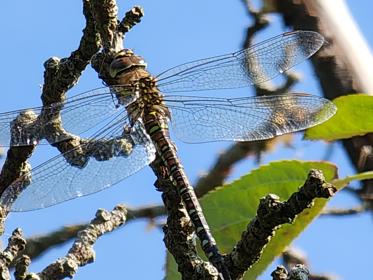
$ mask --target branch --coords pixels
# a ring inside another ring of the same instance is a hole
[[[277,266],[276,270],[271,273],[272,279],[275,280],[308,280],[309,278],[309,272],[307,268],[303,265],[300,264],[295,266],[290,270],[290,273],[288,273],[284,266]]]
[[[276,267],[276,268],[271,274],[273,280],[287,280],[288,276],[288,273],[285,267],[281,265],[280,265]]]
[[[267,244],[273,235],[277,227],[285,223],[291,223],[297,215],[307,208],[311,207],[313,199],[318,198],[330,198],[336,192],[336,188],[330,184],[325,182],[323,174],[317,170],[311,170],[306,181],[299,191],[292,194],[288,200],[281,203],[276,195],[268,195],[260,201],[256,216],[249,224],[246,231],[242,233],[242,238],[237,244],[230,255],[226,256],[229,263],[230,270],[234,279],[242,277],[245,271],[251,267],[260,257],[263,249]]]
[[[368,210],[366,207],[362,206],[358,206],[358,207],[344,209],[334,208],[325,209],[321,214],[323,216],[346,216],[359,214],[364,212]]]
[[[257,32],[258,32],[264,29],[268,26],[269,22],[268,17],[267,19],[267,14],[265,11],[259,10],[259,11],[254,8],[250,0],[244,0],[242,1],[247,11],[249,16],[251,17],[254,22],[251,26],[248,27],[246,33],[246,37],[243,45],[245,49],[251,45],[252,45],[252,40]]]
[[[69,241],[77,236],[78,232],[87,227],[88,225],[87,223],[78,224],[69,226],[65,226],[60,229],[41,236],[36,236],[27,238],[27,244],[25,250],[21,253],[29,256],[32,260],[38,257],[53,247],[64,243]],[[165,215],[166,211],[163,205],[158,205],[154,206],[144,207],[134,209],[127,208],[127,215],[126,224],[131,221],[136,220],[141,218],[152,219],[159,216]]]
[[[109,70],[109,66],[117,52],[123,49],[123,43],[124,35],[132,29],[136,24],[140,22],[144,13],[141,7],[137,6],[126,12],[125,16],[120,22],[117,18],[117,8],[115,0],[108,0],[104,1],[107,9],[102,9],[102,1],[96,0],[92,0],[92,7],[96,22],[96,27],[104,43],[103,44],[104,48],[102,52],[96,54],[93,58],[91,64],[98,74],[101,79],[108,84],[110,83],[111,77]]]
[[[119,24],[118,27],[118,32],[122,33],[123,35],[121,36],[123,36],[128,32],[137,24],[141,22],[141,18],[144,16],[144,12],[142,8],[138,6],[136,6],[133,8],[125,14],[125,16]]]
[[[290,269],[299,264],[307,266],[309,266],[306,257],[298,250],[291,249],[287,249],[282,255],[282,259],[285,266],[284,268],[289,270]],[[310,273],[308,279],[311,280],[331,280],[336,278],[337,277],[331,275],[321,274]]]
[[[17,230],[14,230],[11,236],[8,240],[8,245],[6,249],[0,254],[0,279],[2,280],[6,280],[10,279],[9,267],[11,263],[15,258],[19,252],[23,250],[25,247],[26,242],[22,235],[22,231],[19,229],[15,229]]]
[[[174,258],[178,266],[178,270],[184,279],[208,279],[215,280],[219,279],[217,269],[209,262],[204,261],[197,255],[194,233],[194,228],[182,202],[179,194],[171,182],[168,179],[162,182],[158,180],[156,185],[162,192],[162,198],[167,210],[168,215],[167,222],[163,229],[165,234],[164,241],[167,248]]]
[[[59,259],[45,268],[42,272],[36,274],[32,273],[27,273],[27,267],[30,263],[30,259],[26,257],[21,258],[16,265],[16,273],[20,279],[33,279],[44,280],[55,279],[53,280],[62,279],[67,277],[72,278],[76,273],[78,268],[94,261],[95,255],[93,248],[93,246],[99,237],[108,232],[110,232],[119,227],[126,221],[126,215],[127,211],[123,205],[118,205],[111,212],[101,209],[96,212],[96,216],[84,230],[80,231],[77,238],[66,256]]]

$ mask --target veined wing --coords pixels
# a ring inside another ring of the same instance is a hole
[[[129,133],[124,134],[119,137],[112,138],[113,135],[120,135],[123,130],[123,125],[126,121],[121,119],[115,122],[109,127],[97,134],[95,138],[83,141],[81,145],[61,155],[55,157],[37,167],[17,180],[5,190],[0,199],[0,204],[6,207],[11,211],[26,211],[33,210],[50,206],[78,197],[88,195],[100,191],[116,183],[138,171],[153,161],[155,157],[155,149],[149,137],[146,133],[141,123],[137,122]]]
[[[203,59],[194,61],[174,67],[160,74],[156,77],[158,81],[158,85],[161,91],[166,92],[182,92],[206,90],[217,89],[238,88],[260,83],[271,79],[313,55],[323,45],[324,41],[323,36],[316,32],[310,31],[295,31],[285,33],[262,42],[251,47],[234,53]]]
[[[280,135],[305,129],[323,122],[331,117],[336,111],[335,105],[327,99],[311,95],[299,93],[292,94],[238,98],[217,98],[182,96],[168,96],[164,98],[168,108],[171,110],[171,119],[173,130],[178,138],[183,141],[189,143],[196,143],[227,140],[232,141],[249,141],[267,139]]]
[[[82,93],[73,97],[62,103],[56,103],[44,108],[45,113],[43,118],[49,122],[42,122],[39,116],[43,108],[39,107],[32,108],[8,112],[0,114],[0,145],[5,146],[16,146],[29,145],[46,136],[47,132],[45,131],[49,124],[56,121],[56,111],[60,110],[60,120],[63,128],[67,133],[52,135],[48,135],[48,139],[50,143],[54,143],[71,138],[70,133],[77,135],[83,134],[90,135],[104,127],[119,115],[123,114],[124,110],[122,106],[117,106],[117,100],[110,88],[106,87]],[[22,118],[22,125],[14,125],[14,120]],[[12,143],[9,142],[12,137]]]

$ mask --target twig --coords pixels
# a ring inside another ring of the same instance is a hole
[[[174,257],[176,262],[178,265],[178,269],[184,279],[208,279],[215,280],[219,279],[217,270],[211,263],[203,261],[197,254],[194,236],[194,228],[177,192],[171,182],[167,181],[162,182],[157,181],[156,185],[162,192],[162,197],[168,213],[167,223],[163,229],[165,234],[164,241],[167,248]]]
[[[78,268],[94,261],[95,255],[93,248],[93,246],[99,237],[108,232],[110,232],[119,227],[125,222],[127,211],[123,205],[117,205],[111,212],[101,209],[96,212],[96,216],[84,230],[80,231],[77,238],[66,256],[59,259],[45,268],[44,270],[37,274],[31,273],[26,273],[25,266],[31,262],[26,258],[22,258],[18,261],[23,265],[16,264],[16,268],[22,268],[22,271],[18,270],[17,274],[28,279],[37,279],[41,280],[58,279],[64,279],[67,277],[72,278],[75,274]]]
[[[301,264],[297,264],[291,269],[289,274],[288,277],[289,280],[308,280],[309,278],[309,271],[305,266]]]
[[[27,238],[27,244],[25,250],[21,253],[28,256],[33,260],[41,255],[54,246],[62,244],[69,241],[77,236],[78,232],[87,227],[88,225],[87,223],[75,224],[77,225],[65,226],[60,229],[41,236],[36,236]],[[136,219],[136,220],[141,218],[152,219],[166,214],[166,211],[163,205],[158,205],[154,206],[143,207],[135,209],[127,208],[127,215],[126,224],[131,221]]]
[[[280,265],[276,267],[276,268],[271,274],[273,280],[287,280],[288,276],[288,273],[285,267],[281,265]]]
[[[123,36],[129,31],[137,24],[141,22],[141,18],[144,16],[144,12],[142,8],[138,6],[136,6],[133,8],[125,14],[125,16],[119,24],[118,27],[118,32],[119,32],[123,33],[122,37]]]
[[[242,234],[242,238],[237,244],[231,254],[226,257],[229,262],[233,279],[242,277],[243,273],[256,262],[261,255],[262,251],[273,235],[276,228],[282,224],[287,223],[291,223],[297,215],[307,208],[311,206],[313,199],[321,197],[328,198],[334,195],[337,189],[330,184],[326,183],[321,171],[315,170],[311,170],[304,185],[285,202],[280,202],[276,195],[268,195],[260,201],[256,216],[249,224],[246,231]]]
[[[248,47],[252,44],[252,40],[256,33],[262,30],[268,26],[269,22],[267,15],[264,11],[258,10],[255,9],[249,0],[244,0],[243,3],[249,15],[254,21],[252,25],[247,28],[245,40],[243,45],[245,49],[246,48]]]
[[[344,209],[334,208],[325,209],[321,214],[323,216],[343,216],[354,215],[362,213],[368,210],[366,207],[362,206],[358,206],[358,207]]]
[[[10,280],[9,267],[11,263],[20,251],[21,251],[25,248],[25,244],[26,242],[22,235],[22,231],[19,229],[15,229],[17,230],[14,230],[11,236],[8,240],[8,245],[6,249],[2,252],[0,254],[0,279],[3,280]]]
[[[285,266],[284,268],[290,269],[299,264],[307,266],[309,266],[308,262],[305,255],[301,252],[292,248],[288,248],[282,255],[282,259]],[[311,280],[331,280],[336,278],[335,276],[324,274],[318,274],[312,273],[310,272],[308,279]]]

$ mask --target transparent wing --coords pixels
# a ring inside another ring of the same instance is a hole
[[[330,118],[336,111],[336,107],[332,102],[320,97],[300,93],[296,94],[252,97],[224,99],[226,98],[213,98],[182,96],[173,96],[165,97],[165,101],[168,107],[171,111],[171,120],[173,130],[178,138],[183,141],[189,143],[196,143],[227,140],[234,141],[248,141],[268,139],[278,135],[301,130],[314,126]]]
[[[38,117],[42,111],[42,107],[38,107],[8,112],[0,114],[0,145],[5,146],[10,146],[29,145],[40,139],[43,129],[56,120],[56,117],[50,118],[51,115],[55,116],[57,110],[60,110],[62,127],[69,133],[65,134],[50,135],[48,138],[51,143],[55,143],[71,137],[70,133],[77,135],[85,134],[90,135],[98,131],[119,115],[124,113],[123,106],[119,106],[115,96],[109,87],[92,90],[68,99],[65,103],[55,103],[48,107],[44,108],[45,113],[44,118],[51,121],[43,122]],[[18,125],[19,121],[24,125]],[[12,143],[9,143],[12,135]],[[17,125],[14,125],[16,120]]]
[[[17,118],[23,115],[22,120],[26,117],[31,121],[35,120],[40,113],[41,109],[42,108],[36,107],[34,108],[24,109],[15,111],[0,113],[0,145],[3,146],[17,145],[17,143],[10,143],[11,139],[11,134],[15,134],[11,130],[12,124]],[[23,132],[21,131],[19,136],[25,139],[18,142],[18,145],[29,145],[35,141],[37,141],[35,137],[27,132]]]
[[[32,170],[30,173],[26,174],[8,187],[1,197],[0,201],[1,205],[5,206],[12,211],[27,211],[51,206],[74,198],[91,194],[102,190],[112,185],[133,174],[154,160],[155,156],[155,149],[150,139],[145,132],[141,123],[137,122],[130,133],[114,139],[109,136],[113,135],[117,135],[120,129],[123,131],[123,126],[118,124],[113,125],[110,129],[105,131],[105,135],[101,134],[102,138],[95,138],[62,155],[57,156]],[[82,154],[84,150],[88,153]]]
[[[251,47],[234,53],[194,61],[174,67],[162,73],[157,76],[158,85],[162,92],[181,92],[244,87],[253,84],[257,84],[271,79],[311,56],[323,45],[324,41],[323,36],[316,32],[308,31],[296,31],[285,33],[262,42]]]

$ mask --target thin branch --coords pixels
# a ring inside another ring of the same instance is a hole
[[[346,216],[360,214],[368,210],[366,207],[362,206],[358,206],[358,207],[342,209],[338,208],[330,208],[323,210],[324,211],[320,214],[323,216],[338,216],[338,217],[342,216]]]
[[[284,268],[289,270],[295,266],[299,264],[307,266],[309,266],[308,262],[305,255],[301,252],[292,248],[288,248],[282,255],[282,259],[285,267]],[[331,280],[336,278],[335,276],[324,274],[318,274],[312,273],[310,272],[308,279],[311,280]]]
[[[306,181],[299,191],[292,194],[288,200],[281,203],[276,195],[268,195],[260,201],[256,216],[249,224],[246,231],[242,234],[242,238],[237,244],[231,253],[226,257],[229,264],[230,270],[234,279],[242,277],[245,271],[251,267],[260,257],[264,248],[274,234],[275,229],[279,226],[285,223],[291,223],[299,213],[301,213],[304,209],[309,208],[312,204],[313,199],[318,198],[330,198],[337,191],[335,187],[325,181],[323,174],[317,170],[311,170]]]
[[[288,273],[285,267],[281,265],[278,265],[275,270],[271,273],[272,279],[273,280],[287,280],[288,278]]]
[[[65,226],[58,230],[49,233],[44,235],[31,237],[27,238],[27,244],[25,250],[21,253],[28,256],[33,260],[41,255],[51,248],[62,244],[69,241],[77,236],[78,232],[87,227],[89,225],[86,223],[77,224],[69,226]],[[157,217],[165,215],[166,213],[165,207],[162,205],[157,205],[155,206],[141,207],[135,209],[127,208],[127,215],[126,224],[131,221],[143,218],[148,219],[153,219]]]
[[[301,264],[296,264],[290,271],[288,277],[289,280],[300,280],[309,279],[309,275],[310,275],[309,271],[305,266]]]
[[[247,28],[245,40],[243,45],[245,49],[246,48],[248,47],[252,44],[252,40],[257,32],[261,31],[267,27],[269,23],[269,21],[267,17],[267,13],[261,10],[256,10],[252,5],[250,0],[245,0],[243,1],[242,1],[249,15],[252,19],[254,22],[252,25]]]
[[[119,24],[118,27],[118,32],[122,33],[122,37],[123,36],[128,32],[137,24],[141,22],[141,18],[144,16],[144,12],[142,8],[138,6],[136,6],[133,8],[125,14],[125,16]]]
[[[80,231],[74,243],[66,256],[59,259],[45,268],[44,270],[37,274],[31,273],[27,273],[27,269],[25,269],[26,264],[30,263],[29,259],[22,258],[18,261],[23,265],[15,265],[18,269],[22,268],[22,271],[18,270],[16,273],[22,277],[29,279],[49,280],[50,279],[64,279],[67,277],[72,278],[80,267],[93,262],[95,257],[95,253],[92,247],[99,237],[108,232],[110,232],[119,227],[126,221],[126,215],[127,211],[123,205],[117,205],[111,212],[101,209],[96,212],[96,216],[84,230]]]
[[[173,256],[178,266],[178,270],[184,279],[208,279],[215,280],[219,279],[217,269],[209,262],[204,261],[197,255],[196,246],[194,235],[194,228],[177,191],[169,180],[162,182],[158,180],[156,185],[162,192],[162,198],[168,213],[167,223],[163,229],[165,234],[164,241],[167,248]]]
[[[22,231],[19,229],[15,229],[17,230],[14,230],[11,236],[8,240],[8,245],[4,251],[0,253],[0,279],[2,280],[6,280],[10,279],[9,267],[11,263],[15,258],[18,254],[21,251],[25,248],[25,244],[26,242],[22,235]]]

